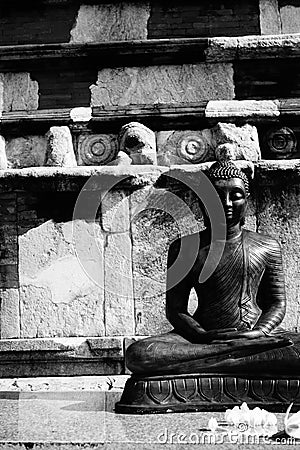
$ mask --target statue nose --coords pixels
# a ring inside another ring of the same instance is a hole
[[[225,198],[225,206],[228,207],[232,207],[232,201],[229,196],[228,194]]]

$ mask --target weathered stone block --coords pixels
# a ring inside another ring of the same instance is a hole
[[[226,117],[231,118],[235,117],[236,118],[252,119],[258,117],[268,117],[268,118],[281,116],[280,115],[279,107],[281,103],[277,100],[271,101],[273,100],[233,100],[229,101],[217,100],[209,101],[205,109],[205,118],[211,118]]]
[[[272,187],[263,186],[265,187],[259,190],[257,197],[257,211],[258,231],[269,235],[275,238],[282,244],[283,260],[285,274],[287,301],[287,311],[283,326],[290,330],[299,329],[300,324],[299,320],[300,284],[300,253],[299,249],[300,231],[300,220],[299,216],[300,200],[300,195],[299,186],[284,186],[280,183],[279,185]]]
[[[1,333],[1,339],[20,338],[20,317],[19,310],[20,312],[19,293],[19,289],[0,289],[0,311],[1,323],[0,327]]]
[[[291,5],[286,4],[286,5],[281,7],[280,9],[281,27],[281,32],[284,34],[295,33],[299,33],[300,31],[300,4],[299,6]]]
[[[200,162],[211,161],[215,159],[215,155],[213,145],[212,132],[208,129],[198,131],[161,131],[157,133],[158,160],[158,164],[169,166],[175,164],[200,163]]]
[[[96,85],[91,85],[91,106],[123,106],[131,104],[180,103],[200,101],[206,99],[230,99],[234,98],[233,68],[231,64],[207,64],[203,63],[201,64],[188,64],[164,66],[165,65],[142,67],[104,68],[98,72],[98,79]]]
[[[95,336],[104,334],[103,287],[103,239],[99,224],[82,220],[77,221],[60,224],[56,224],[50,221],[31,229],[19,237],[19,265],[21,284],[20,292],[21,310],[21,337],[79,336]]]
[[[48,141],[47,146],[46,161],[46,165],[50,166],[73,167],[77,166],[77,164],[74,152],[71,133],[67,126],[52,126],[47,135]]]
[[[260,24],[261,34],[264,35],[281,34],[281,21],[280,17],[278,4],[278,0],[259,0],[260,18]]]
[[[137,3],[128,2],[108,3],[100,5],[81,5],[79,10],[77,19],[74,27],[71,32],[71,37],[70,42],[80,43],[98,41],[114,41],[140,39],[147,39],[147,23],[150,16],[150,3],[145,1]]]
[[[18,168],[39,166],[43,166],[45,161],[47,145],[47,140],[45,136],[32,135],[32,136],[21,137],[13,138],[8,139],[6,145],[6,152],[8,163],[11,168]]]
[[[56,260],[72,254],[71,244],[65,239],[60,225],[49,220],[37,227],[32,228],[25,233],[19,236],[19,263],[20,279],[21,283],[26,282],[28,278],[34,278],[46,267],[50,266],[55,263]]]
[[[238,43],[238,39],[234,37],[227,38],[219,37],[215,37],[208,40],[208,47],[205,52],[207,62],[214,61],[212,62],[221,61],[227,61],[234,60],[236,56]]]
[[[132,262],[132,248],[129,233],[117,233],[115,234],[107,235],[104,254],[104,279],[105,301],[105,327],[107,336],[126,335],[130,335],[134,334],[134,310],[133,287]]]
[[[1,84],[0,94],[2,98],[2,110],[6,112],[21,110],[33,110],[38,109],[39,101],[39,89],[38,82],[31,79],[30,74],[25,72],[21,72],[17,73],[0,73],[0,86]]]
[[[110,190],[102,195],[101,202],[101,222],[103,230],[110,233],[114,232],[123,232],[128,231],[130,227],[129,214],[129,193],[122,190]]]
[[[74,107],[76,108],[72,108],[70,112],[70,116],[71,120],[75,123],[79,122],[83,123],[88,122],[91,120],[92,116],[92,108],[88,107]]]
[[[47,280],[33,280],[32,283],[24,284],[20,287],[21,323],[21,338],[67,336],[91,336],[104,335],[104,324],[103,295],[90,279],[76,268],[76,272],[66,280],[66,285],[64,290],[59,297],[58,291],[55,292],[51,291],[51,284],[47,285]],[[62,277],[67,277],[67,270],[65,266],[61,267],[58,262],[57,266],[62,270],[61,279],[58,279],[58,284],[62,285]],[[69,270],[74,270],[74,264],[69,266]],[[64,299],[63,295],[66,294],[67,290],[71,291]],[[73,285],[75,278],[77,279],[77,283]],[[66,264],[70,262],[65,260]]]
[[[237,127],[236,125],[232,124],[223,123],[219,123],[212,129],[213,133],[213,137],[215,144],[215,148],[220,145],[227,143],[234,144],[235,150],[235,160],[243,160],[256,161],[261,159],[260,149],[258,135],[256,127],[247,124],[241,127]]]
[[[96,134],[84,133],[79,136],[77,145],[78,161],[78,165],[104,165],[109,163],[114,160],[117,154],[118,149],[118,145],[117,136],[112,134]]]

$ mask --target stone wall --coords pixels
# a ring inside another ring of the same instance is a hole
[[[288,310],[284,325],[291,330],[299,329],[298,293],[300,281],[299,274],[299,164],[297,160],[283,161],[300,155],[300,132],[298,127],[300,79],[298,75],[300,37],[296,35],[252,36],[299,32],[299,6],[295,0],[212,0],[165,3],[154,0],[130,1],[29,0],[22,7],[17,0],[2,1],[0,7],[0,107],[1,111],[0,170],[0,378],[9,371],[11,376],[75,374],[125,373],[124,350],[133,339],[166,331],[171,328],[165,317],[166,264],[168,247],[176,237],[196,232],[204,226],[195,193],[201,170],[206,170],[211,161],[234,149],[236,159],[252,160],[255,164],[252,198],[247,215],[247,228],[276,236],[282,244],[285,263]],[[132,131],[130,152],[118,134],[123,125],[139,121],[151,129],[136,136]],[[193,291],[190,296],[190,312],[196,309],[195,295]],[[261,157],[282,161],[262,162]]]
[[[1,30],[0,45],[10,45],[43,43],[113,41],[139,39],[233,36],[286,33],[298,33],[300,29],[300,8],[297,0],[232,0],[229,5],[227,1],[215,0],[206,0],[199,3],[195,0],[189,0],[183,4],[177,0],[170,5],[166,2],[159,2],[154,0],[130,2],[126,1],[93,1],[81,2],[69,0],[59,1],[44,0],[40,2],[29,1],[23,6],[18,3],[18,14],[15,14],[17,0],[8,1],[4,0],[0,7],[0,24]]]
[[[82,42],[180,37],[219,36],[230,36],[259,34],[259,14],[258,1],[236,0],[231,1],[229,7],[225,1],[215,0],[205,0],[200,3],[194,0],[190,0],[183,5],[179,2],[173,2],[171,6],[166,3],[154,0],[130,2],[126,1],[101,2],[97,1],[78,2],[69,0],[58,2],[44,0],[40,2],[26,2],[26,6],[18,6],[18,14],[15,14],[16,0],[8,2],[4,1],[0,8],[0,24],[2,32],[0,38],[0,45],[9,45],[39,43],[74,42]]]
[[[188,0],[184,4],[178,0],[170,4],[156,1],[152,2],[151,14],[148,25],[148,38],[182,37],[213,36],[236,36],[260,34],[259,23],[259,14],[258,1],[238,0],[233,0],[229,2],[217,0],[207,0],[199,2],[192,0]]]
[[[82,177],[72,179],[68,175],[57,193],[53,181],[35,177],[33,170],[29,171],[27,188],[18,184],[18,174],[14,175],[17,192],[1,193],[1,264],[0,268],[1,298],[1,338],[49,338],[83,336],[127,336],[156,334],[170,329],[164,312],[167,250],[171,241],[180,235],[189,234],[203,228],[202,220],[196,196],[192,189],[196,186],[200,165],[169,169],[161,167],[121,172],[109,167],[97,176],[86,178],[84,191]],[[261,163],[255,169],[255,186],[248,212],[247,227],[276,237],[282,245],[285,263],[288,310],[284,326],[291,330],[298,329],[300,316],[298,311],[299,273],[299,218],[297,213],[300,201],[298,163]],[[111,184],[111,190],[103,190]],[[181,177],[185,183],[177,181]]]

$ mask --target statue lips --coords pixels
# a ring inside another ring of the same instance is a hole
[[[225,207],[224,210],[226,221],[231,221],[233,218],[233,208],[230,207],[228,208]]]

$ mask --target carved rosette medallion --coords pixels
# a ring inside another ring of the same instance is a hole
[[[198,135],[194,134],[184,134],[178,142],[177,148],[177,152],[178,156],[192,163],[197,163],[205,161],[207,159],[207,155],[209,151],[209,145],[207,139],[203,136]]]
[[[294,133],[289,127],[283,127],[279,129],[273,129],[268,132],[265,139],[266,148],[268,152],[273,154],[277,158],[287,158],[297,151],[297,140]]]
[[[118,143],[116,135],[92,134],[86,134],[80,136],[78,140],[78,156],[80,165],[105,165],[115,159],[118,149]]]

